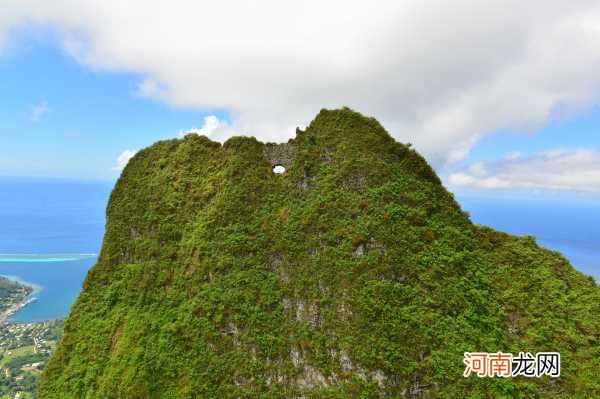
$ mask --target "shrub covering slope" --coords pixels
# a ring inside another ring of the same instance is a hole
[[[520,397],[600,397],[599,361],[600,292],[593,279],[576,271],[561,254],[539,247],[532,237],[516,237],[473,224],[424,159],[409,146],[396,142],[377,121],[347,109],[321,111],[310,125],[287,144],[286,173],[274,174],[268,157],[270,146],[248,137],[233,137],[222,145],[193,134],[179,140],[161,141],[138,153],[125,168],[111,195],[102,250],[66,322],[63,338],[45,370],[39,389],[40,398],[239,398]],[[563,357],[561,378],[463,378],[463,352],[521,352],[559,351]]]

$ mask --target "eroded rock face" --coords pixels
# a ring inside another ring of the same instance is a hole
[[[287,168],[291,167],[293,163],[296,156],[296,148],[293,141],[289,141],[291,142],[278,144],[269,143],[265,145],[263,151],[265,159],[273,166],[280,165],[287,169]]]
[[[492,397],[513,394],[524,397],[551,392],[564,397],[600,396],[600,381],[589,378],[600,366],[595,345],[600,325],[600,297],[596,284],[574,271],[562,257],[537,247],[533,241],[499,233],[472,224],[422,157],[405,145],[395,142],[375,120],[346,109],[321,112],[307,129],[285,144],[263,144],[252,138],[235,137],[222,145],[201,136],[189,135],[181,140],[162,141],[138,153],[128,164],[111,195],[102,250],[65,325],[64,336],[43,374],[39,398],[269,398]],[[481,381],[462,377],[464,351],[526,349],[533,351],[552,350],[569,353],[568,375],[551,386],[538,379]],[[285,174],[273,174],[273,165],[285,166]]]

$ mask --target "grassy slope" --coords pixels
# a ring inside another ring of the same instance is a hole
[[[274,175],[262,154],[264,146],[253,138],[232,138],[222,145],[197,136],[160,142],[136,155],[116,185],[107,210],[107,229],[99,261],[88,274],[83,290],[66,323],[64,337],[46,369],[40,389],[40,398],[82,398],[291,397],[295,395],[324,398],[399,396],[420,384],[427,385],[427,395],[435,397],[488,397],[583,396],[585,392],[600,395],[600,381],[593,371],[599,368],[600,292],[592,280],[575,271],[561,255],[538,247],[531,238],[517,238],[472,225],[423,158],[403,144],[396,143],[375,120],[346,109],[322,112],[295,140],[297,156],[285,175]],[[558,379],[463,379],[463,351],[557,351],[562,352],[562,377]]]

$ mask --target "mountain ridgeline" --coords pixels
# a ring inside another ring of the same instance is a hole
[[[600,291],[593,279],[578,272],[559,253],[540,248],[532,237],[516,237],[473,224],[424,159],[407,145],[397,143],[376,120],[347,109],[321,111],[309,126],[286,144],[264,144],[251,137],[235,137],[222,144],[191,134],[180,140],[161,141],[139,152],[125,168],[112,193],[107,210],[107,225],[101,253],[66,321],[63,338],[45,370],[39,389],[39,398],[248,398],[589,397],[600,396]],[[463,377],[465,352],[561,352],[561,376],[557,378],[493,378]],[[272,173],[274,164],[287,168],[283,174]]]

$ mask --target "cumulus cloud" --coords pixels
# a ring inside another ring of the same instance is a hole
[[[320,108],[346,105],[379,119],[397,139],[411,142],[437,164],[465,159],[476,140],[499,129],[533,131],[552,119],[571,116],[600,101],[600,39],[600,3],[592,0],[528,0],[455,1],[449,4],[431,0],[383,0],[367,3],[361,0],[301,1],[264,0],[259,2],[171,0],[167,1],[65,0],[42,2],[35,0],[4,0],[0,17],[0,44],[11,29],[32,26],[55,27],[62,35],[64,49],[80,62],[99,69],[139,73],[142,77],[137,93],[179,106],[230,110],[235,131],[270,141],[283,141],[293,135],[295,126],[307,124]]]
[[[479,162],[449,176],[448,181],[451,185],[468,187],[480,189],[533,189],[556,190],[571,190],[590,193],[600,193],[600,152],[590,149],[563,150],[558,149],[545,151],[528,156],[524,156],[514,153],[510,154],[502,160],[491,162]]]
[[[132,150],[126,149],[117,157],[116,164],[111,168],[115,171],[119,171],[119,172],[123,170],[130,160],[137,152],[137,150]]]
[[[194,128],[179,132],[179,137],[183,137],[188,134],[192,134],[205,135],[213,140],[222,141],[229,137],[237,134],[232,126],[228,122],[221,120],[215,115],[211,115],[204,117],[204,124],[199,128]]]
[[[31,110],[31,120],[35,122],[38,122],[42,117],[48,113],[50,109],[49,108],[46,102],[41,102],[33,107]]]

